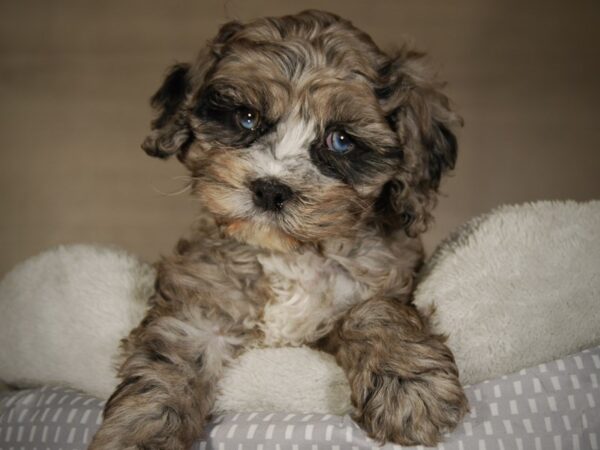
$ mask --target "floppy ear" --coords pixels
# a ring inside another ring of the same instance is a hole
[[[158,113],[158,117],[151,122],[151,132],[143,142],[142,147],[148,155],[160,158],[168,158],[183,149],[188,143],[191,137],[191,133],[182,107],[190,88],[189,80],[190,64],[175,64],[169,71],[163,83],[156,93],[151,97],[151,105]]]
[[[143,142],[142,147],[148,155],[164,159],[176,154],[181,160],[193,139],[187,115],[189,114],[186,102],[193,94],[193,86],[197,86],[202,84],[207,73],[217,59],[221,57],[224,46],[237,32],[243,28],[242,24],[236,21],[226,23],[221,27],[216,37],[200,52],[193,67],[189,64],[180,63],[171,67],[163,83],[156,93],[151,97],[151,105],[157,112],[157,118],[151,122],[151,132]]]
[[[390,125],[398,135],[403,148],[403,159],[395,176],[385,184],[375,204],[379,218],[386,228],[396,229],[402,227],[411,235],[417,235],[425,231],[431,217],[431,211],[435,205],[437,192],[442,176],[454,167],[457,155],[457,142],[453,130],[462,124],[462,119],[451,110],[448,98],[441,92],[442,84],[433,80],[422,63],[424,54],[402,49],[380,69],[381,83],[376,92]]]

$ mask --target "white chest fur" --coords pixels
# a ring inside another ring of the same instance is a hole
[[[323,257],[313,252],[306,252],[302,254],[291,255],[272,254],[258,258],[268,279],[274,296],[265,307],[262,321],[260,325],[264,334],[265,344],[270,346],[285,345],[299,345],[317,340],[329,331],[338,317],[350,306],[370,296],[370,288],[356,280],[342,267],[335,261]]]

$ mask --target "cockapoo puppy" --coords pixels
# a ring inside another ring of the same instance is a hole
[[[308,10],[296,15],[225,24],[192,64],[176,64],[151,102],[158,114],[142,147],[149,155],[161,158],[175,156],[190,170],[193,191],[205,213],[190,239],[180,240],[174,254],[159,261],[155,293],[145,318],[123,343],[119,385],[106,404],[103,423],[90,448],[95,449],[187,449],[201,434],[213,407],[217,381],[231,361],[247,349],[263,346],[309,345],[333,354],[348,376],[355,408],[354,418],[370,436],[382,442],[435,445],[443,432],[453,429],[468,409],[453,357],[442,336],[431,333],[427,317],[422,317],[411,304],[411,292],[424,253],[418,235],[426,229],[441,176],[454,166],[457,148],[452,130],[461,121],[422,66],[422,54],[404,49],[392,54],[381,51],[369,36],[335,14]]]

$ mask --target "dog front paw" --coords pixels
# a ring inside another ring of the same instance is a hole
[[[418,445],[435,446],[441,439],[442,434],[453,429],[457,426],[468,410],[468,402],[458,379],[452,372],[435,371],[411,378],[404,378],[394,373],[372,373],[367,376],[354,399],[357,408],[354,418],[368,434],[372,438],[382,443],[390,441],[402,445]]]
[[[181,441],[175,436],[158,436],[150,437],[146,436],[142,437],[136,436],[135,433],[128,433],[123,435],[113,434],[108,430],[101,429],[96,435],[87,450],[186,450],[190,448],[190,444],[186,444]]]
[[[157,408],[148,408],[144,411],[132,408],[111,411],[111,415],[104,421],[92,440],[88,450],[188,450],[191,446],[192,439],[183,440],[180,424],[179,415],[172,407],[159,407]]]
[[[403,445],[425,445],[432,446],[438,443],[445,432],[453,430],[468,410],[468,402],[459,380],[458,370],[451,351],[445,344],[445,338],[432,332],[429,325],[429,315],[423,315],[412,306],[387,298],[374,298],[352,308],[330,337],[329,347],[335,352],[337,361],[345,370],[350,383],[353,404],[356,408],[355,419],[371,437],[383,443],[389,441]]]

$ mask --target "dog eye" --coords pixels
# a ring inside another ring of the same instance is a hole
[[[327,135],[326,140],[326,144],[329,149],[335,153],[342,154],[350,152],[354,147],[354,143],[350,137],[345,133],[341,131],[332,131]]]
[[[254,131],[257,129],[260,121],[260,116],[258,112],[247,108],[243,107],[236,110],[236,118],[238,125],[247,130]]]

